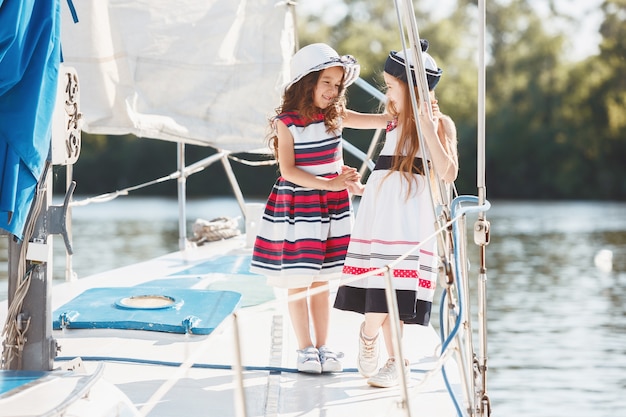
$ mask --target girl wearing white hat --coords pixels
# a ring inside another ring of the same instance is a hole
[[[299,345],[297,367],[299,371],[311,373],[338,372],[342,370],[340,355],[326,347],[330,311],[328,279],[340,277],[353,223],[353,214],[348,188],[358,188],[360,176],[355,168],[344,166],[342,152],[342,128],[346,126],[357,128],[385,128],[389,115],[367,115],[346,110],[345,90],[359,75],[359,65],[352,56],[340,56],[329,45],[318,43],[303,47],[293,57],[291,63],[291,79],[284,87],[282,102],[270,123],[272,130],[269,139],[279,162],[280,174],[269,196],[255,242],[250,272],[266,275],[270,285],[288,289],[288,295],[300,294],[311,288],[326,287],[321,293],[291,301],[288,306],[291,320]]]
[[[431,198],[426,181],[412,105],[409,88],[415,88],[417,98],[419,93],[411,54],[392,51],[386,61],[383,74],[387,89],[387,111],[393,117],[387,127],[385,143],[363,193],[343,269],[343,277],[348,279],[383,267],[421,244],[420,249],[399,262],[392,271],[401,323],[428,325],[436,284],[438,266],[437,243],[433,237],[435,224]],[[359,335],[359,354],[356,367],[371,386],[390,387],[398,384],[400,367],[408,374],[408,362],[401,367],[395,362],[385,291],[386,284],[384,275],[363,278],[338,288],[334,308],[365,314]],[[422,56],[429,86],[434,120],[430,120],[427,111],[420,111],[419,120],[428,152],[430,168],[445,182],[452,183],[458,174],[458,163],[455,125],[450,118],[440,113],[433,91],[442,73],[431,56],[426,53],[427,43],[422,41]],[[381,326],[389,358],[379,370],[378,333]],[[406,61],[410,64],[412,82],[407,82]]]

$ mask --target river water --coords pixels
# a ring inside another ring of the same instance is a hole
[[[521,417],[612,417],[623,414],[626,407],[626,203],[596,202],[492,202],[492,208],[486,213],[491,225],[491,241],[487,248],[488,393],[492,403],[492,416]],[[172,200],[160,198],[126,198],[107,203],[73,208],[73,268],[78,278],[177,250],[178,244],[177,203]],[[195,218],[211,219],[221,216],[241,216],[234,198],[189,201],[187,207],[188,233]],[[64,252],[62,239],[56,236],[54,251],[54,281],[61,282],[64,278]],[[0,239],[0,299],[6,299],[7,285],[6,236]],[[478,266],[475,247],[470,244],[471,286],[475,292]],[[476,218],[469,218],[470,227]]]

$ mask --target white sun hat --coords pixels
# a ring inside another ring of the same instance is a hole
[[[327,44],[321,43],[313,43],[302,48],[293,55],[290,66],[291,80],[284,86],[283,91],[285,91],[292,85],[308,74],[315,71],[320,71],[329,67],[340,66],[344,67],[344,87],[351,85],[358,77],[360,73],[360,67],[355,58],[350,55],[339,56],[337,52]]]

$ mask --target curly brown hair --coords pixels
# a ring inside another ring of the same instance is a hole
[[[341,118],[345,116],[346,104],[345,90],[343,78],[339,87],[339,93],[332,104],[322,110],[314,104],[313,97],[316,85],[323,70],[311,72],[288,88],[283,95],[280,106],[275,109],[276,116],[271,117],[269,120],[269,132],[267,136],[268,146],[272,149],[275,156],[278,160],[278,139],[275,124],[277,115],[287,112],[296,112],[305,119],[310,120],[316,119],[319,114],[323,114],[325,124],[327,132],[331,132],[337,130],[340,126],[341,122]]]

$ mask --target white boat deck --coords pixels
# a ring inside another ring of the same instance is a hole
[[[408,390],[410,413],[401,406],[401,388],[384,389],[369,387],[356,370],[357,336],[362,315],[332,309],[329,344],[333,349],[344,352],[344,373],[312,375],[295,372],[296,345],[282,293],[276,293],[277,299],[261,305],[240,308],[237,312],[244,370],[245,414],[238,409],[235,372],[230,368],[236,364],[236,348],[233,318],[228,318],[210,335],[186,335],[148,331],[101,329],[74,329],[52,331],[61,348],[56,364],[61,366],[65,360],[81,356],[88,373],[94,370],[104,362],[103,379],[114,385],[126,395],[142,415],[157,417],[190,416],[327,416],[456,416],[457,412],[445,386],[441,372],[434,373],[424,384],[425,374],[436,365],[435,353],[439,340],[432,327],[405,326],[403,353],[412,363]],[[241,252],[246,250],[244,239],[235,238],[230,240],[164,256],[151,261],[72,282],[56,285],[53,290],[53,311],[89,287],[130,286],[172,274],[224,251]],[[458,399],[462,398],[456,365],[449,360],[446,366],[447,375]],[[199,286],[211,281],[228,279],[228,275],[218,274],[199,279]],[[3,323],[7,304],[3,304],[0,318]],[[383,347],[381,351],[381,365],[387,355]],[[31,415],[24,409],[22,414],[11,415]]]

